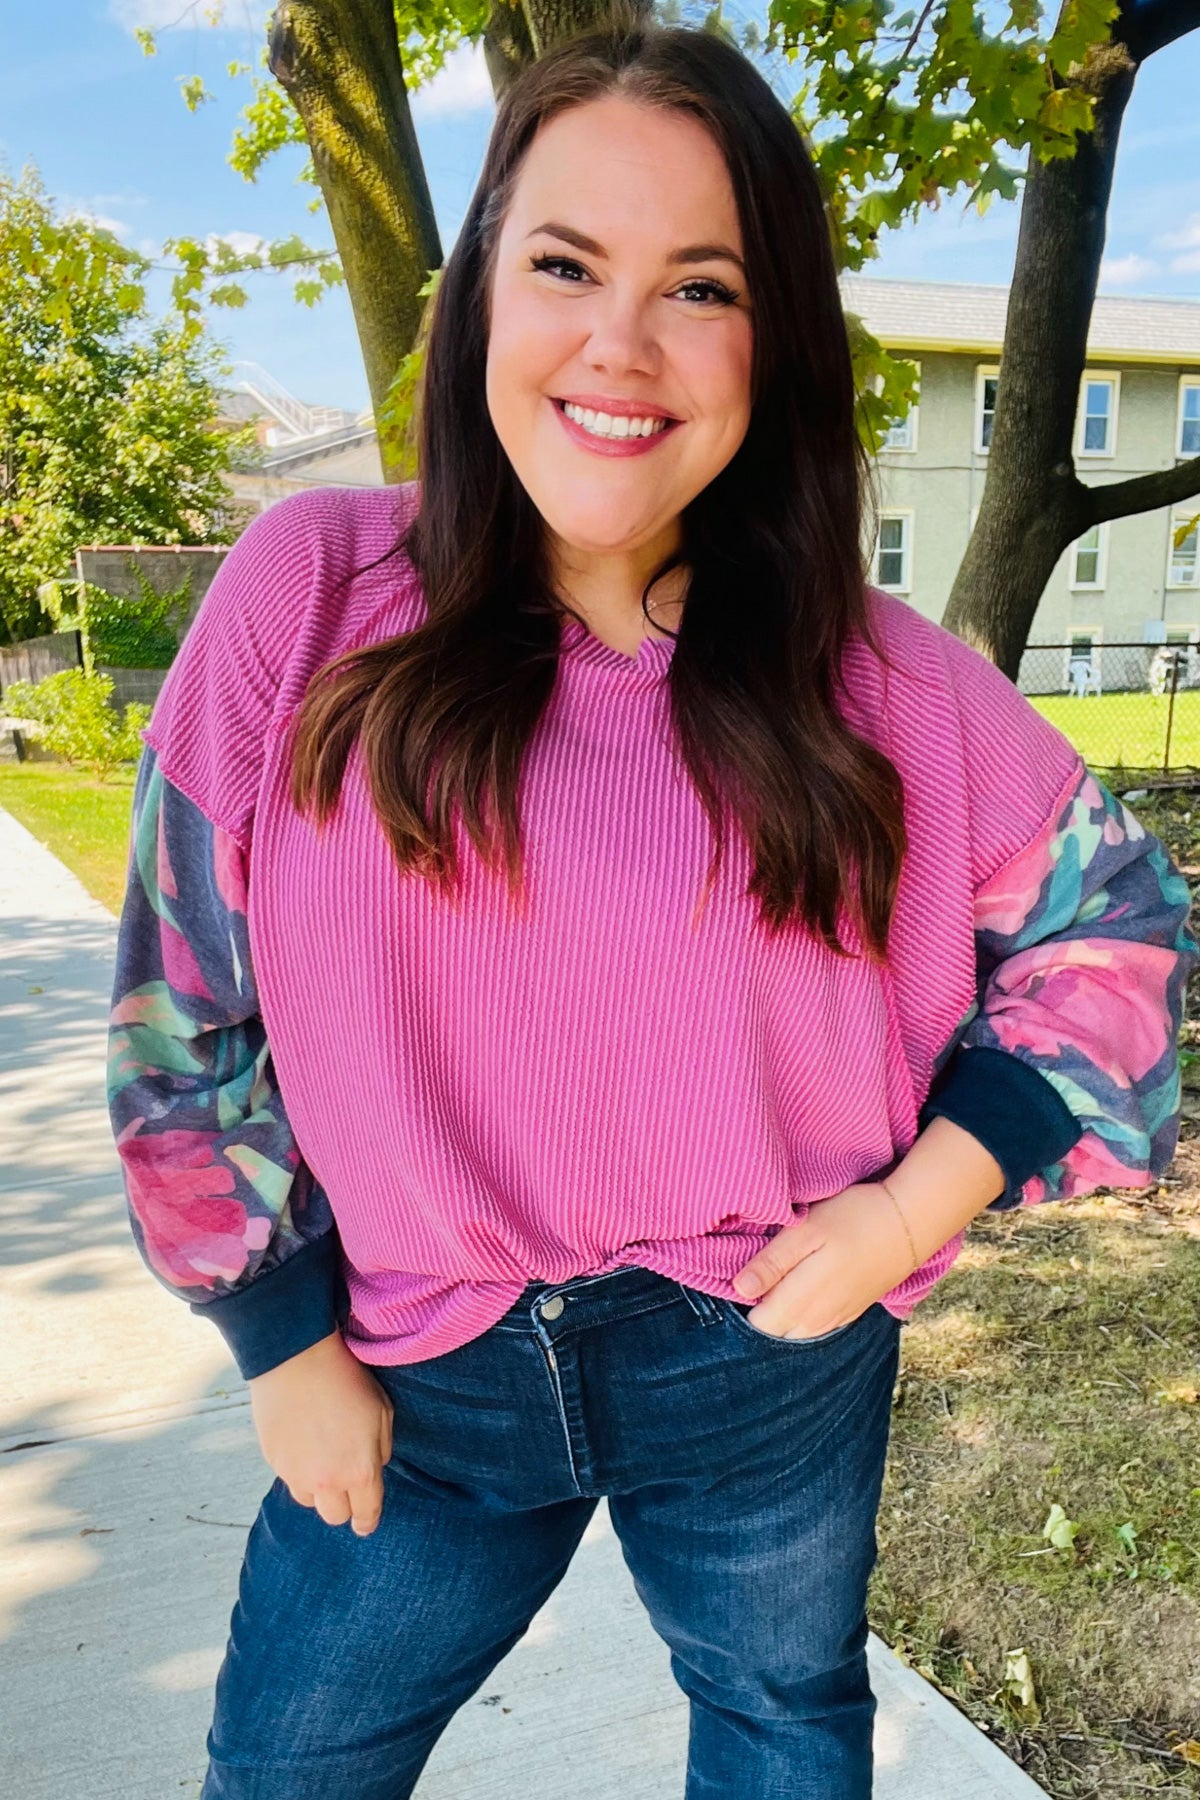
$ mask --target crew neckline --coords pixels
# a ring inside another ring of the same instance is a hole
[[[562,619],[560,630],[560,648],[574,662],[626,672],[631,675],[648,673],[656,677],[664,673],[670,665],[675,647],[675,638],[647,635],[641,640],[636,654],[631,656],[601,640],[572,615]]]

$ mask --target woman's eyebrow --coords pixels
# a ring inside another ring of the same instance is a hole
[[[731,262],[745,275],[745,266],[741,258],[727,247],[717,244],[697,244],[673,251],[667,258],[668,262],[676,264],[722,260]],[[557,238],[588,254],[606,258],[607,254],[598,242],[568,226],[558,222],[547,222],[535,228],[527,234],[527,238],[540,234],[546,234]]]

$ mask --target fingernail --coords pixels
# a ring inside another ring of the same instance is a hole
[[[733,1285],[742,1293],[748,1297],[756,1295],[762,1291],[762,1281],[754,1271],[741,1271],[733,1279]]]

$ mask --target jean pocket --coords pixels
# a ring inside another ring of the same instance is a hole
[[[752,1303],[745,1305],[729,1299],[721,1299],[720,1303],[729,1322],[744,1335],[758,1342],[774,1345],[787,1350],[800,1350],[825,1345],[848,1333],[866,1317],[871,1308],[849,1321],[824,1333],[809,1337],[786,1337],[773,1333],[769,1333],[750,1323],[747,1315]]]

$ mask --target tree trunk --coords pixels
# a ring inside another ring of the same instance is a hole
[[[991,657],[1015,681],[1034,615],[1059,556],[1090,522],[1088,491],[1075,472],[1072,443],[1089,326],[1101,259],[1119,129],[1138,68],[1121,44],[1093,46],[1083,81],[1097,97],[1094,131],[1077,134],[1076,154],[1043,164],[1030,154],[1008,304],[987,472],[978,518],[943,616],[943,625]]]
[[[434,211],[408,103],[391,0],[277,0],[270,41],[269,66],[293,102],[303,122],[350,295],[373,406],[379,412],[401,359],[416,339],[422,308],[417,291],[443,258]],[[384,465],[385,480],[399,479],[399,471]]]
[[[519,0],[494,0],[483,39],[484,50],[490,81],[497,100],[501,99],[514,78],[525,66],[536,59],[527,19]]]
[[[617,13],[631,24],[648,20],[652,14],[652,0],[593,0],[494,0],[484,39],[484,48],[494,92],[499,101],[518,72],[559,41],[605,24]]]
[[[1109,42],[1093,45],[1079,79],[1096,98],[1093,132],[1077,134],[1075,155],[1043,164],[1030,156],[1008,306],[987,473],[978,518],[944,613],[942,624],[989,655],[1014,682],[1044,588],[1062,552],[1091,525],[1200,495],[1200,457],[1121,482],[1084,484],[1075,473],[1073,436],[1121,123],[1141,63],[1200,26],[1200,0],[1123,0]]]

